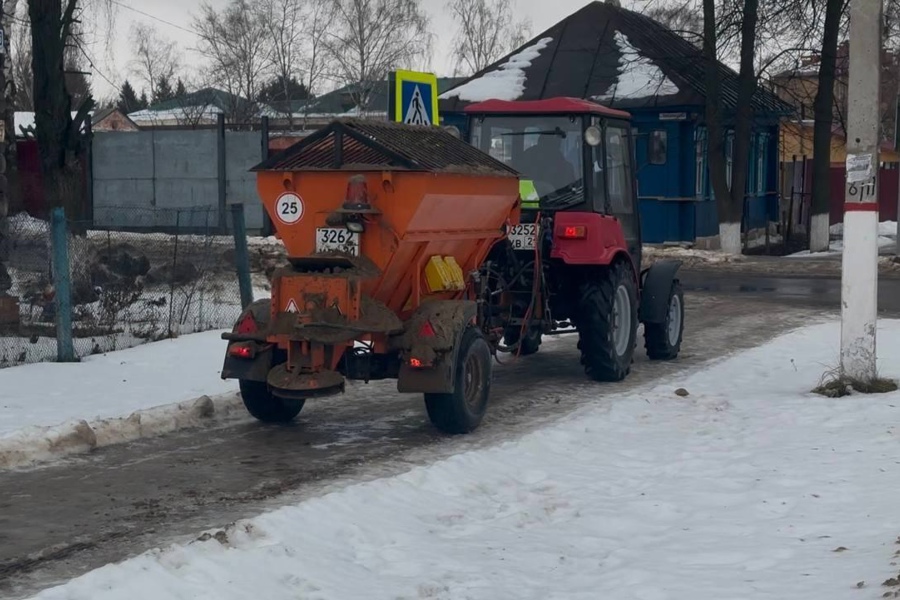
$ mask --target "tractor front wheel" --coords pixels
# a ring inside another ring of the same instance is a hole
[[[462,334],[455,367],[453,393],[425,393],[424,398],[428,415],[433,425],[445,433],[454,434],[468,433],[477,428],[485,415],[490,391],[492,358],[490,347],[482,334],[477,328],[469,327]]]
[[[604,274],[585,277],[579,285],[576,326],[579,333],[578,349],[581,353],[581,362],[588,376],[597,381],[619,381],[625,378],[630,371],[635,347],[638,323],[637,296],[636,283],[631,271],[624,263],[616,263],[605,270]]]
[[[267,423],[286,423],[291,421],[301,412],[306,400],[290,400],[279,398],[270,393],[265,382],[242,380],[238,380],[243,403],[250,414],[259,421]]]
[[[678,356],[682,344],[684,323],[684,300],[682,287],[679,281],[674,280],[669,296],[666,317],[664,323],[645,323],[645,346],[648,357],[652,360],[672,360]]]
[[[532,327],[526,332],[525,336],[520,339],[521,327],[512,326],[507,328],[504,334],[504,341],[507,346],[512,346],[517,343],[520,343],[514,354],[521,356],[527,356],[537,353],[542,342],[542,337],[543,333],[540,328]]]

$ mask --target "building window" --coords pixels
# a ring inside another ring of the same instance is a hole
[[[707,143],[706,130],[702,127],[698,127],[695,134],[695,150],[696,154],[695,167],[695,194],[698,199],[705,199],[706,163],[706,147]]]
[[[733,162],[734,136],[733,132],[729,132],[726,136],[725,148],[726,170],[726,177],[729,190],[731,189],[733,177]]]
[[[650,132],[648,151],[649,163],[653,165],[665,165],[667,158],[667,132],[664,130],[655,130]]]
[[[762,195],[766,194],[767,190],[767,183],[766,179],[767,171],[768,143],[769,134],[762,133],[757,138],[757,167],[756,176],[757,174],[756,190],[757,194]]]

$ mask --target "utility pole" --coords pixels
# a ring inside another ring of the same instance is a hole
[[[847,379],[868,383],[876,380],[876,335],[878,268],[878,192],[880,121],[880,79],[882,56],[882,0],[850,0],[850,17],[847,158],[844,216],[844,248],[842,258],[842,284],[841,375]]]

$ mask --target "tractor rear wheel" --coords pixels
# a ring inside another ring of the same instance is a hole
[[[455,367],[453,393],[428,393],[424,394],[427,413],[433,425],[445,433],[454,434],[469,433],[478,427],[485,414],[490,393],[492,357],[490,347],[482,334],[477,328],[469,327],[462,334]]]
[[[667,313],[664,323],[645,323],[645,346],[648,357],[652,360],[672,360],[678,356],[682,344],[684,323],[684,302],[682,286],[679,281],[674,280],[669,296]]]
[[[581,362],[588,376],[597,381],[620,381],[628,375],[633,359],[638,325],[637,290],[632,271],[623,263],[616,263],[608,268],[603,275],[586,277],[579,286],[576,324],[579,334],[578,348],[581,353]]]
[[[301,412],[306,400],[289,400],[276,397],[269,392],[267,383],[257,381],[239,380],[239,385],[243,402],[249,413],[259,421],[267,423],[286,423],[291,421]]]

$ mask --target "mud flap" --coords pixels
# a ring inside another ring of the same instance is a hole
[[[641,296],[639,312],[639,321],[645,323],[664,323],[666,318],[669,306],[669,297],[676,274],[682,263],[681,261],[667,260],[656,262],[643,273],[643,283],[641,287]]]
[[[269,371],[273,361],[273,346],[269,344],[265,345],[257,344],[257,350],[253,359],[232,357],[226,351],[226,355],[221,375],[221,379],[236,379],[249,381],[266,382]]]
[[[462,335],[466,327],[476,319],[477,308],[475,301],[454,300],[428,301],[420,307],[406,323],[404,333],[396,342],[396,348],[400,352],[402,360],[398,377],[397,390],[402,393],[452,393],[454,388],[454,375],[457,356]],[[409,365],[409,358],[413,357],[413,353],[423,356],[432,361],[431,366],[413,367]]]

